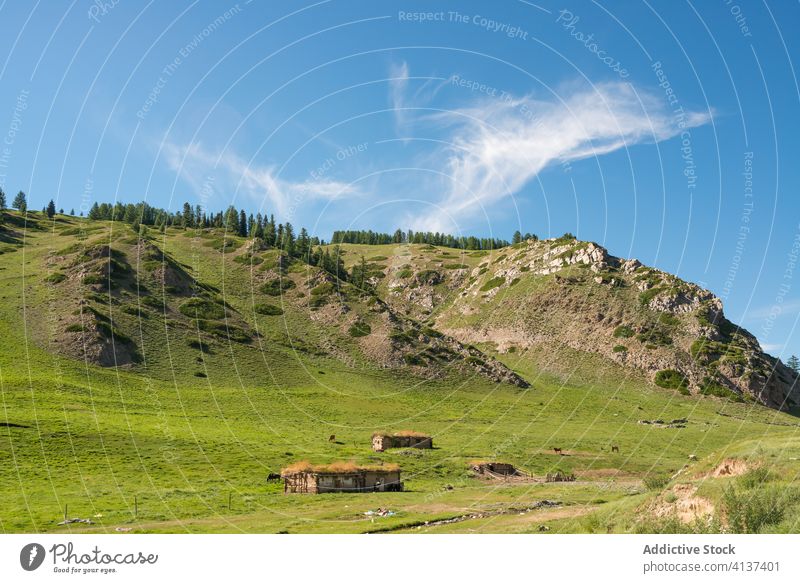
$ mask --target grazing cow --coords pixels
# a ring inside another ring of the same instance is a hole
[[[612,445],[611,448],[611,452],[614,453],[619,453],[619,447],[616,445]]]
[[[690,454],[688,457],[690,461],[697,461],[698,459],[696,455],[694,454]]]
[[[335,442],[336,440],[336,436],[334,435],[330,435],[329,440],[329,442]]]
[[[558,447],[554,447],[553,449],[554,453],[561,455],[563,455],[562,450],[562,448]]]
[[[278,480],[282,479],[281,478],[280,474],[273,473],[269,473],[267,479],[269,481]]]

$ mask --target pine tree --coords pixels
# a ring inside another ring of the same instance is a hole
[[[800,360],[795,354],[789,357],[787,362],[787,366],[796,372],[800,372]]]
[[[5,209],[6,207],[7,202],[6,200],[6,196],[1,187],[0,189],[0,211]]]
[[[522,236],[521,232],[518,230],[516,231],[515,231],[512,237],[512,244],[517,244],[521,242],[522,242]]]
[[[226,233],[235,234],[237,233],[239,228],[238,217],[238,212],[234,206],[229,206],[225,213],[223,223]]]
[[[269,221],[267,223],[265,229],[265,236],[264,236],[266,244],[270,246],[276,246],[276,240],[277,234],[275,221],[273,215],[270,215]]]
[[[13,207],[23,213],[27,210],[27,202],[25,193],[23,191],[19,191],[14,200],[12,204]]]
[[[292,224],[288,222],[284,225],[283,234],[282,247],[290,257],[294,256],[296,251],[295,246],[295,239]]]
[[[297,247],[297,256],[305,260],[309,259],[308,258],[311,246],[311,241],[308,235],[307,230],[303,227],[300,231],[297,240],[296,249]]]
[[[97,220],[101,219],[101,214],[99,206],[97,202],[95,202],[90,209],[88,213],[88,218],[91,220]]]
[[[183,205],[182,221],[184,227],[194,227],[194,213],[190,203],[186,202]]]
[[[370,291],[371,286],[367,280],[368,272],[368,266],[365,258],[362,254],[359,263],[352,265],[350,280],[355,287],[364,291]]]
[[[247,237],[248,232],[247,230],[248,226],[247,221],[247,216],[243,208],[239,214],[238,232],[239,236],[243,237]]]
[[[48,204],[46,208],[46,213],[48,218],[51,219],[55,216],[56,212],[56,208],[53,200],[51,199]]]

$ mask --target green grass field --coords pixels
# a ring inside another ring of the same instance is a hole
[[[639,510],[680,482],[697,483],[699,492],[713,502],[722,500],[725,488],[743,477],[703,477],[723,460],[734,456],[771,469],[770,486],[786,492],[785,511],[761,531],[798,532],[800,512],[793,483],[800,468],[800,442],[797,418],[756,405],[680,395],[673,390],[655,388],[643,379],[600,358],[567,350],[494,355],[532,384],[526,390],[453,371],[433,379],[373,367],[354,356],[351,362],[298,347],[321,343],[326,332],[290,306],[283,316],[255,315],[253,267],[197,243],[196,239],[177,229],[162,241],[165,250],[213,286],[261,333],[251,344],[219,340],[206,355],[188,345],[193,330],[174,326],[156,312],[142,326],[130,318],[146,360],[133,369],[102,368],[49,350],[66,306],[57,288],[44,282],[54,272],[53,253],[89,236],[112,241],[132,236],[126,228],[62,217],[56,227],[37,219],[23,229],[24,239],[8,237],[0,255],[0,527],[3,532],[114,532],[118,528],[141,532],[538,532],[543,524],[552,532],[621,532],[668,529],[668,522],[641,523]],[[265,479],[288,464],[304,459],[320,463],[340,460],[399,463],[403,470],[404,493],[285,495],[281,483]],[[507,461],[536,476],[559,470],[577,474],[572,483],[486,480],[472,476],[468,463],[476,458]],[[435,450],[392,450],[378,455],[369,448],[373,430],[421,430],[433,434]],[[684,429],[639,424],[642,419],[689,419]],[[58,525],[67,516],[92,519],[93,524]],[[354,254],[385,255],[383,247],[353,248]],[[382,506],[395,514],[376,518],[364,513]],[[555,508],[530,509],[541,500],[558,501]],[[658,489],[647,488],[653,477],[666,478]],[[552,447],[561,447],[566,455],[554,455]],[[68,234],[88,227],[96,232]]]

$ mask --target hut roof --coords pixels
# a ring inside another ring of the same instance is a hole
[[[480,459],[474,459],[469,462],[469,465],[487,465],[492,464],[503,465],[507,465],[512,466],[513,464],[503,461],[492,460]]]
[[[339,474],[356,473],[369,471],[385,473],[390,472],[399,471],[400,467],[396,464],[372,465],[359,465],[352,462],[345,462],[341,461],[328,464],[312,464],[307,461],[300,461],[283,468],[280,476],[285,477],[303,473],[330,474]]]
[[[416,431],[410,430],[403,430],[392,433],[386,432],[374,432],[373,436],[383,436],[406,437],[413,437],[428,438],[432,437],[428,434]]]

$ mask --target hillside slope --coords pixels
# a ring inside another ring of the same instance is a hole
[[[396,369],[421,378],[479,375],[490,380],[525,387],[529,384],[494,358],[397,312],[378,297],[326,272],[250,240],[225,234],[221,229],[187,230],[176,228],[142,237],[110,222],[59,218],[51,223],[30,216],[26,224],[25,252],[37,262],[26,278],[34,310],[49,317],[29,321],[34,338],[55,353],[105,367],[123,367],[152,373],[159,363],[168,375],[176,364],[197,363],[196,377],[208,374],[202,370],[220,353],[264,355],[269,362],[289,356],[300,362],[310,356],[333,359],[353,368]],[[45,302],[57,301],[57,310]]]
[[[556,352],[566,347],[584,352],[596,353],[629,369],[642,371],[657,385],[687,394],[713,395],[736,400],[752,400],[776,409],[790,410],[800,403],[796,372],[762,351],[755,336],[726,319],[721,301],[710,292],[667,273],[642,265],[639,261],[616,258],[599,245],[565,236],[559,239],[528,241],[490,253],[457,251],[426,246],[372,247],[344,246],[347,262],[352,265],[364,254],[379,253],[373,280],[386,302],[397,310],[423,320],[463,342],[487,346],[501,353],[518,352],[539,346]]]

